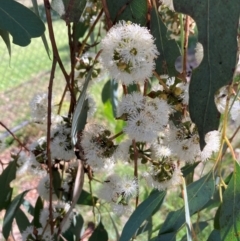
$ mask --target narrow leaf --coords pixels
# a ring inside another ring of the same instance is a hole
[[[3,222],[3,227],[2,232],[5,239],[7,239],[11,230],[12,226],[13,219],[15,218],[16,213],[18,210],[22,202],[24,197],[29,190],[27,190],[25,191],[14,198],[13,200],[6,211]]]
[[[34,218],[32,222],[35,227],[40,228],[41,226],[41,224],[39,220],[41,211],[43,208],[43,202],[40,196],[39,196],[36,202],[35,207],[34,214]]]
[[[11,46],[9,36],[9,32],[5,30],[0,29],[0,35],[2,38],[8,50],[9,54],[10,57],[11,55]]]
[[[191,228],[191,223],[190,214],[188,201],[188,197],[185,181],[184,179],[183,184],[183,189],[184,201],[185,219],[187,234],[187,241],[192,241]]]
[[[0,199],[0,211],[7,208],[10,202],[12,194],[12,190],[13,190],[10,186],[10,182],[15,179],[16,175],[16,163],[17,162],[13,161],[11,162],[10,162],[6,168],[5,168],[0,176],[0,184],[1,182],[0,189],[0,194],[1,192]]]
[[[97,227],[94,231],[90,238],[89,237],[89,241],[100,241],[98,240],[104,241],[108,241],[108,234],[103,225],[101,221],[100,222]]]
[[[192,164],[186,164],[183,168],[182,166],[181,171],[184,177],[185,177],[189,174],[193,172],[196,167],[197,167],[200,162],[196,162]]]
[[[98,199],[97,198],[97,197],[91,195],[91,194],[84,190],[82,190],[81,194],[77,202],[77,204],[85,205],[94,206],[95,206]]]
[[[220,228],[221,240],[224,241],[236,240],[240,240],[240,167],[239,165],[236,161],[235,164],[233,175],[230,181],[226,190],[223,195],[223,200],[220,211],[220,218],[219,220],[220,224]]]
[[[73,234],[75,235],[75,240],[80,240],[81,232],[83,228],[84,224],[84,220],[82,216],[79,214],[78,214],[75,216],[74,217],[72,221],[72,229],[71,229]]]
[[[187,0],[174,0],[174,7],[177,12],[179,12],[190,15],[195,21],[198,28],[198,40],[203,46],[204,52],[204,56],[202,61],[198,68],[195,69],[192,74],[189,90],[189,105],[191,120],[197,125],[200,137],[200,145],[203,150],[205,144],[204,135],[213,130],[217,130],[219,125],[220,115],[216,107],[214,100],[215,93],[223,86],[227,85],[232,81],[236,64],[237,48],[238,50],[237,37],[240,8],[239,0],[226,1],[224,0],[209,0],[205,1]],[[222,41],[215,41],[218,39]]]
[[[54,192],[58,198],[60,197],[60,193],[62,192],[60,192],[61,184],[61,177],[59,172],[58,169],[53,168],[52,170],[53,180],[53,186]]]
[[[73,117],[71,135],[73,144],[75,145],[77,141],[77,140],[76,136],[79,131],[83,130],[86,123],[86,113],[87,111],[86,106],[87,102],[85,101],[86,97],[86,93],[88,86],[89,81],[90,81],[93,69],[92,67],[87,76],[80,96],[79,97],[78,101]]]
[[[146,199],[142,202],[132,214],[126,223],[123,229],[122,234],[120,238],[120,241],[128,241],[133,237],[137,230],[144,221],[145,220],[151,215],[158,205],[164,198],[166,194],[166,192],[165,191],[159,192],[160,191],[155,191]]]
[[[31,38],[39,37],[43,34],[45,30],[45,26],[41,20],[30,10],[28,8],[17,2],[12,0],[6,1],[0,1],[0,29],[8,31],[12,35],[13,39],[13,43],[22,46],[27,46],[31,42]]]
[[[219,230],[215,230],[215,228],[211,233],[207,240],[208,241],[222,241]]]
[[[129,21],[145,26],[145,25],[147,21],[147,15],[148,11],[147,2],[146,0],[131,0],[133,1],[125,0],[120,0],[116,1],[110,0],[106,0],[111,19],[114,24],[119,21],[122,20]]]
[[[156,62],[156,72],[160,75],[166,74],[170,76],[174,76],[178,73],[177,72],[175,68],[175,62],[178,56],[180,56],[180,50],[175,40],[169,40],[167,37],[167,29],[163,22],[162,21],[157,9],[153,8],[151,12],[151,34],[154,36],[156,45],[160,54],[157,59]]]
[[[215,188],[213,177],[211,173],[209,173],[197,181],[194,182],[187,186],[188,201],[189,207],[190,216],[192,215],[201,209],[211,198],[214,192]],[[172,241],[175,240],[175,235],[185,222],[184,213],[184,207],[174,212],[170,212],[167,217],[161,228],[158,237],[159,241],[160,240],[167,235],[168,233],[170,237],[168,241]]]
[[[30,226],[30,223],[27,217],[23,211],[19,208],[16,213],[15,217],[19,230],[21,233],[26,230],[27,227]]]
[[[50,60],[50,51],[46,37],[45,33],[44,32],[42,36],[41,36],[43,44],[44,44],[44,46]],[[40,16],[38,6],[37,0],[32,0],[33,8],[36,15],[40,18]]]

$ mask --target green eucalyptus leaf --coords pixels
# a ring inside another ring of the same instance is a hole
[[[202,61],[198,68],[195,69],[192,74],[189,90],[189,108],[192,121],[197,125],[200,138],[200,145],[202,150],[205,145],[205,134],[211,131],[218,129],[220,119],[220,115],[216,107],[214,100],[215,93],[223,86],[228,85],[232,81],[236,64],[237,48],[238,50],[237,39],[237,34],[239,18],[240,8],[239,0],[225,1],[227,0],[208,0],[204,1],[188,0],[174,0],[174,7],[177,12],[179,12],[190,15],[195,21],[198,28],[198,40],[203,46],[204,52],[204,56]]]
[[[8,164],[8,165],[3,171],[0,176],[0,194],[1,192],[0,199],[0,211],[7,208],[11,200],[12,194],[13,189],[10,186],[10,182],[15,179],[16,175],[16,161],[13,161]]]
[[[27,190],[25,191],[14,198],[10,205],[8,207],[4,216],[2,231],[4,237],[7,239],[10,233],[12,226],[13,219],[14,219],[19,208],[22,203],[24,197],[28,191],[30,191],[31,190]]]
[[[89,239],[89,241],[100,241],[98,240],[104,241],[108,241],[108,234],[106,230],[101,221],[100,222],[94,231]]]
[[[240,167],[239,165],[236,161],[233,174],[228,186],[223,195],[223,201],[221,205],[219,217],[220,230],[221,238],[222,241],[239,240],[240,238]]]
[[[207,240],[208,241],[222,241],[220,234],[220,232],[221,231],[217,230],[214,229],[211,233]]]
[[[0,29],[8,31],[12,35],[13,39],[13,43],[22,46],[27,46],[31,42],[31,38],[39,37],[43,34],[45,30],[45,26],[41,20],[30,10],[28,8],[17,2],[12,0],[5,1],[0,1]]]
[[[83,12],[85,8],[87,1],[88,0],[52,0],[51,6],[60,16],[63,19],[68,23],[72,22],[77,23],[78,23]]]
[[[44,46],[49,58],[50,58],[50,51],[48,43],[46,37],[45,33],[44,32],[42,36],[41,36],[43,44],[44,44]],[[33,8],[36,15],[40,18],[40,16],[38,6],[37,0],[32,0]]]
[[[92,67],[87,76],[81,93],[78,100],[76,108],[73,115],[72,127],[71,134],[73,144],[75,145],[77,141],[77,134],[78,132],[83,130],[85,126],[87,118],[88,105],[88,101],[86,99],[86,93],[90,79],[92,74],[93,69]]]
[[[85,33],[88,28],[87,24],[86,26],[84,22],[79,22],[75,24],[75,28],[73,33],[75,37],[73,38],[76,40],[78,40],[83,37]]]
[[[132,1],[126,0],[120,0],[116,1],[110,0],[106,0],[108,9],[110,14],[111,20],[114,24],[119,21],[121,20],[130,21],[134,23],[141,24],[139,25],[145,26],[147,21],[147,16],[148,10],[147,1],[145,0],[130,0]]]
[[[58,198],[60,197],[61,189],[61,177],[59,172],[58,169],[53,168],[52,170],[53,180],[52,179],[53,183],[53,186],[54,192]]]
[[[196,181],[187,186],[188,201],[189,207],[190,216],[191,216],[198,211],[202,209],[202,208],[211,198],[215,190],[215,185],[212,173],[208,173],[207,175]],[[172,212],[169,213],[162,226],[159,232],[158,236],[158,240],[162,240],[168,233],[171,238],[167,241],[171,241],[175,240],[175,237],[177,233],[182,226],[185,222],[184,211],[184,207],[182,207],[182,208],[176,211]]]
[[[84,190],[82,190],[81,194],[77,202],[77,204],[92,206],[95,206],[97,202],[98,198],[94,196],[91,195],[91,194]]]
[[[178,73],[175,68],[175,62],[178,56],[180,56],[180,50],[175,40],[171,39],[170,41],[167,37],[167,29],[165,25],[162,21],[157,9],[153,8],[151,12],[151,23],[150,27],[151,29],[151,33],[154,37],[155,39],[155,43],[160,54],[156,60],[156,72],[160,75],[166,74],[170,76],[174,76]]]
[[[20,232],[23,233],[23,230],[24,232],[29,225],[30,227],[30,223],[27,217],[23,211],[19,208],[16,213],[15,216],[16,221]]]
[[[79,214],[75,215],[73,218],[71,228],[72,226],[71,230],[72,232],[75,236],[75,240],[80,240],[81,236],[81,232],[84,226],[84,221],[83,217]]]
[[[148,198],[143,201],[136,209],[132,214],[126,223],[124,227],[119,241],[128,241],[133,237],[137,230],[143,222],[151,216],[153,212],[159,205],[165,197],[166,193],[165,191],[158,191],[156,190],[150,194]]]
[[[8,50],[9,54],[10,57],[11,55],[11,47],[9,35],[9,32],[5,30],[0,29],[0,35],[2,38]]]
[[[36,202],[35,207],[34,214],[34,218],[32,222],[35,227],[40,228],[41,226],[41,224],[39,220],[41,211],[43,208],[43,202],[41,197],[39,196]]]
[[[181,171],[184,177],[188,176],[188,174],[192,173],[196,167],[197,167],[200,162],[195,162],[192,164],[186,164],[183,168],[182,166]]]

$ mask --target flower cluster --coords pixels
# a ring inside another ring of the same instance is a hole
[[[134,83],[144,83],[144,81],[152,76],[152,71],[154,70],[155,64],[154,60],[157,56],[159,54],[155,45],[154,44],[153,36],[149,33],[148,29],[140,26],[136,24],[127,23],[123,21],[112,27],[105,37],[101,42],[103,51],[102,53],[102,57],[104,65],[108,70],[110,74],[113,78],[122,82],[123,84],[128,85]]]

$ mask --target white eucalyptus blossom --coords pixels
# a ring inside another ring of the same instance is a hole
[[[152,142],[158,137],[159,133],[165,129],[168,123],[169,115],[171,113],[171,109],[165,100],[159,99],[158,98],[152,99],[146,96],[141,96],[141,94],[137,92],[132,92],[134,93],[125,95],[119,105],[118,109],[119,118],[126,119],[127,124],[124,128],[124,132],[128,134],[131,139],[135,139],[138,142]]]
[[[208,132],[205,136],[205,139],[206,145],[202,151],[200,155],[202,161],[204,161],[208,159],[212,156],[212,154],[219,151],[220,147],[221,135],[219,131],[210,131],[212,132]]]
[[[154,41],[153,37],[149,32],[147,28],[134,24],[128,23],[124,21],[121,21],[110,29],[110,30],[102,41],[101,43],[103,51],[101,55],[105,66],[109,71],[111,77],[119,81],[120,80],[123,84],[128,85],[136,82],[140,83],[144,83],[144,81],[152,76],[152,72],[155,66],[154,59],[157,57],[158,53],[156,46],[154,45]]]
[[[42,123],[46,122],[47,118],[48,102],[48,94],[46,93],[37,93],[32,99],[30,103],[31,116],[33,121],[38,123]]]
[[[53,204],[52,210],[53,210],[52,214],[53,216],[53,220],[56,226],[56,228],[59,228],[62,220],[70,208],[70,206],[68,203],[60,202],[56,203],[58,204]],[[44,227],[46,226],[49,219],[49,208],[45,208],[41,211],[39,220],[43,228]],[[68,216],[61,230],[64,232],[70,227],[73,217],[74,213],[72,211]],[[55,232],[57,232],[57,229],[55,229]]]
[[[75,155],[74,148],[71,142],[71,129],[65,125],[63,124],[57,124],[51,131],[51,155],[53,159],[63,160],[68,161],[75,158]]]
[[[38,174],[39,171],[41,171],[41,167],[39,162],[37,162],[35,155],[31,152],[27,154],[26,152],[22,151],[21,151],[18,156],[17,159],[17,175],[19,176],[27,174],[25,173],[34,174]]]
[[[129,198],[134,197],[138,194],[138,182],[136,178],[131,178],[133,177],[127,176],[121,177],[116,174],[113,174],[106,178],[106,180],[98,191],[98,194],[99,198],[104,200],[108,203],[111,204],[113,210],[117,215],[121,215],[125,213],[129,209],[128,202]]]
[[[49,200],[50,188],[50,181],[49,176],[45,176],[41,178],[38,184],[37,189],[38,194],[45,200]],[[51,191],[53,191],[52,196],[53,200],[57,200],[57,197],[55,193],[54,194],[54,190]]]
[[[22,237],[22,241],[37,241],[41,239],[43,241],[54,241],[54,237],[55,236],[51,235],[51,230],[49,228],[45,229],[41,228],[36,229],[34,226],[28,226],[25,231],[23,231],[22,235],[21,233]]]
[[[91,75],[91,79],[89,83],[89,87],[90,86],[94,83],[99,81],[103,79],[106,72],[103,67],[102,61],[101,57],[97,57],[99,58],[94,62],[96,55],[96,54],[91,52],[87,52],[79,59],[75,67],[75,71],[74,76],[75,76],[75,80],[77,80],[77,84],[80,90],[82,90],[84,84],[89,72],[90,68],[93,66],[92,74]]]
[[[103,126],[95,124],[89,123],[85,126],[85,127],[82,138],[81,143],[88,166],[89,165],[96,171],[107,169],[108,170],[112,168],[115,162],[114,155],[114,154],[116,147],[113,142],[113,141],[109,139],[111,132]]]
[[[150,172],[147,172],[143,173],[143,177],[144,177],[149,187],[158,189],[159,190],[164,190],[175,186],[181,184],[182,179],[182,175],[180,167],[175,163],[171,161],[164,161],[163,163],[159,162],[159,164],[155,164],[155,166],[152,165],[149,171]]]

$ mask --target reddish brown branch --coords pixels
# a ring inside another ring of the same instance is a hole
[[[107,0],[102,0],[103,11],[104,11],[106,18],[107,25],[108,29],[106,30],[108,30],[113,26],[113,22],[111,20],[110,14],[108,8],[106,1]]]
[[[51,105],[52,101],[52,95],[53,81],[56,68],[57,60],[55,57],[56,56],[53,56],[52,67],[51,72],[48,89],[48,108],[47,127],[47,145],[46,149],[47,155],[48,164],[49,178],[49,221],[51,228],[51,233],[53,233],[53,225],[54,227],[53,220],[52,200],[53,186],[53,180],[52,169],[51,150],[51,145],[50,147],[51,139],[51,117],[52,109]]]
[[[51,7],[49,1],[50,0],[44,0],[44,4],[45,8],[46,16],[48,27],[49,35],[52,47],[54,57],[55,57],[64,76],[69,90],[71,94],[71,97],[74,103],[76,103],[76,101],[74,93],[72,87],[71,89],[70,80],[69,82],[70,77],[67,73],[61,60],[57,47],[55,39],[55,37],[53,29],[51,14]]]
[[[0,125],[2,125],[12,136],[19,144],[19,145],[27,151],[29,152],[29,149],[18,139],[10,129],[8,129],[6,125],[4,125],[0,120]]]

